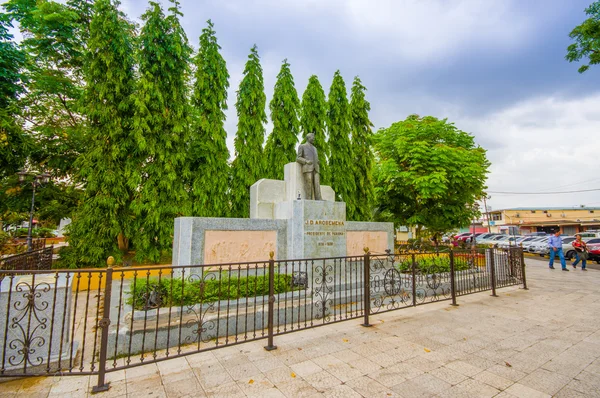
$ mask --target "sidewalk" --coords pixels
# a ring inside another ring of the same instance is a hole
[[[107,374],[112,389],[95,397],[117,397],[396,397],[600,397],[600,270],[562,272],[548,270],[546,262],[528,259],[527,275],[529,291],[518,288],[499,289],[496,299],[486,292],[458,298],[459,307],[449,306],[449,301],[372,316],[370,328],[361,327],[358,319],[289,334],[274,338],[278,349],[270,352],[263,350],[266,341],[253,342]],[[98,376],[33,378],[0,382],[0,397],[87,397]]]

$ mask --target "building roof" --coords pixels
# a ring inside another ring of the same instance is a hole
[[[572,207],[520,207],[514,208],[500,209],[489,211],[491,212],[514,211],[541,211],[548,210],[552,211],[567,210],[600,210],[600,207],[585,207],[576,206]]]

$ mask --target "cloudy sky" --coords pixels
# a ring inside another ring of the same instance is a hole
[[[600,66],[594,67],[583,75],[577,72],[578,65],[564,61],[570,30],[585,19],[584,10],[593,0],[510,0],[492,1],[470,0],[181,0],[183,16],[182,23],[194,48],[207,19],[212,19],[231,76],[227,125],[229,147],[233,154],[233,139],[236,129],[235,96],[250,47],[257,43],[263,64],[268,102],[272,94],[275,79],[283,59],[290,61],[298,92],[301,97],[310,75],[317,74],[327,93],[335,70],[340,69],[349,88],[354,76],[359,75],[367,89],[372,107],[371,118],[376,128],[386,127],[412,113],[447,118],[459,128],[473,134],[480,145],[487,149],[492,165],[488,183],[490,192],[551,192],[600,188]],[[490,204],[495,209],[522,206],[600,206],[600,190],[584,193],[532,195],[491,194]],[[138,20],[148,4],[141,0],[122,0],[122,8],[132,20]]]

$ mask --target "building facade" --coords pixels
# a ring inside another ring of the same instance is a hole
[[[507,232],[524,234],[536,232],[544,232],[549,233],[558,229],[563,234],[568,235],[572,235],[576,233],[591,230],[600,230],[600,207],[524,207],[520,208],[514,208],[491,211],[484,215],[484,227],[489,225],[491,232]]]

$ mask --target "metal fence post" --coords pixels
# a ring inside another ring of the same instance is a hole
[[[523,248],[521,244],[520,250],[521,266],[522,278],[523,284],[523,288],[524,290],[528,290],[526,278],[525,263]]]
[[[416,262],[415,253],[411,254],[412,262],[411,270],[412,278],[412,288],[413,306],[416,306],[417,302],[416,301]]]
[[[110,321],[110,313],[111,299],[113,266],[114,264],[114,259],[111,255],[107,260],[107,264],[103,306],[103,317],[99,322],[98,326],[102,328],[100,344],[99,365],[98,380],[97,385],[92,388],[92,392],[93,394],[106,391],[110,389],[110,383],[105,381],[107,352],[108,350],[108,337]]]
[[[491,281],[492,295],[490,296],[497,297],[496,290],[496,280],[495,263],[495,259],[496,249],[494,248],[490,248],[489,251],[490,265]]]
[[[269,255],[270,255],[269,264],[269,290],[268,313],[268,344],[264,348],[268,351],[277,349],[273,342],[274,326],[274,304],[275,300],[274,291],[274,253],[272,250]]]
[[[363,306],[364,314],[364,320],[362,326],[366,327],[373,326],[369,324],[370,306],[370,257],[369,248],[365,247],[364,250],[365,254],[363,260],[364,267],[363,272],[363,298],[364,302]]]
[[[451,305],[454,306],[458,306],[457,302],[456,301],[456,291],[455,272],[454,253],[452,248],[450,248],[449,256],[450,258],[450,277],[451,291],[452,301]]]

